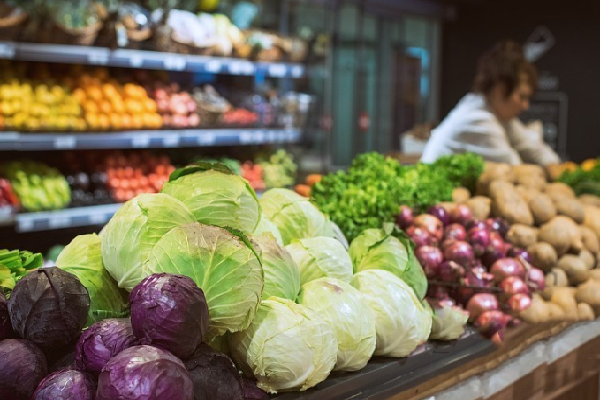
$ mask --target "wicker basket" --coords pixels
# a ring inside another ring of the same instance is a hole
[[[151,37],[153,36],[154,32],[150,27],[147,27],[143,29],[126,29],[126,34],[128,41],[126,48],[133,49],[141,49],[144,44],[148,42]]]
[[[0,41],[13,41],[17,40],[19,35],[26,24],[27,15],[24,11],[19,13],[12,13],[7,16],[0,19]]]

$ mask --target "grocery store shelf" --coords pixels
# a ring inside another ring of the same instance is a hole
[[[0,151],[12,151],[16,150],[25,151],[54,150],[83,149],[114,149],[203,147],[295,143],[300,140],[300,130],[260,129],[193,129],[191,130],[130,131],[109,133],[103,132],[69,134],[41,133],[0,132]]]
[[[12,59],[16,60],[67,63],[119,67],[177,71],[190,71],[245,76],[260,74],[270,77],[283,78],[300,78],[306,76],[306,69],[303,64],[280,62],[255,62],[239,59],[190,55],[149,51],[122,49],[112,50],[107,48],[69,45],[56,45],[24,43],[0,42],[0,59]]]
[[[43,231],[86,226],[102,225],[108,222],[122,204],[110,204],[103,205],[73,208],[47,212],[25,213],[17,215],[15,219],[16,227],[16,231],[20,233]]]

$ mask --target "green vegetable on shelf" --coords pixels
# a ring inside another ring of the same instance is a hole
[[[577,195],[588,194],[600,196],[600,160],[591,168],[588,169],[580,167],[573,171],[566,170],[560,177],[558,181],[571,186]]]
[[[43,262],[42,254],[25,251],[0,249],[0,286],[7,295],[12,290],[18,281],[30,271],[38,268],[42,266]]]
[[[297,166],[293,160],[292,154],[287,153],[284,149],[280,149],[268,157],[258,157],[257,162],[263,169],[263,179],[267,188],[281,188],[293,185],[295,182],[297,171]]]

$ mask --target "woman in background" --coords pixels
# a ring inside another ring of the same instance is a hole
[[[516,117],[529,108],[529,101],[537,86],[537,73],[534,66],[526,60],[521,46],[513,42],[502,42],[495,46],[480,58],[472,92],[463,97],[441,124],[433,131],[422,156],[422,162],[431,163],[445,155],[469,152],[480,154],[486,161],[516,165],[521,163],[545,165],[560,163],[559,156],[543,142],[542,125],[539,121],[526,126]]]

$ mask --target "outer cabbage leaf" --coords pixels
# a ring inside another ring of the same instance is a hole
[[[238,366],[249,376],[256,376],[258,387],[273,394],[279,391],[306,390],[325,380],[336,363],[338,344],[333,328],[311,309],[288,300],[273,297],[268,300],[262,301],[255,318],[247,330],[232,334],[229,339],[232,355]]]
[[[411,288],[403,281],[389,271],[381,270],[365,270],[354,275],[351,284],[360,291],[365,301],[375,314],[377,339],[377,346],[374,354],[379,356],[400,357],[408,356],[421,344],[427,340],[431,332],[432,320],[431,314],[424,307]]]
[[[263,194],[260,201],[264,214],[277,226],[279,230],[285,246],[295,240],[320,236],[333,236],[333,231],[328,219],[315,205],[306,198],[290,190],[278,188],[269,190]]]
[[[264,285],[261,299],[265,300],[272,296],[283,298],[295,301],[300,290],[300,272],[298,267],[288,252],[278,244],[275,238],[269,232],[254,238],[261,250],[264,279]]]
[[[209,307],[210,322],[208,336],[208,340],[215,336],[223,335],[227,331],[233,332],[246,329],[252,320],[261,298],[263,286],[263,273],[259,254],[255,252],[251,242],[243,236],[238,236],[223,228],[201,224],[196,222],[175,228],[165,235],[159,240],[150,254],[149,259],[145,267],[149,274],[164,272],[188,276],[203,290]]]
[[[339,241],[330,237],[316,237],[296,241],[284,248],[289,252],[299,268],[301,285],[316,279],[324,277],[331,277],[339,279],[345,282],[349,282],[352,277],[352,262],[350,257],[347,252]]]
[[[162,236],[175,227],[195,221],[194,216],[181,201],[164,194],[141,194],[125,203],[112,218],[105,228],[102,237],[102,254],[105,268],[117,282],[119,287],[130,291],[148,275],[142,268],[154,246]]]
[[[464,332],[469,316],[468,312],[456,306],[449,307],[448,305],[444,307],[435,309],[433,316],[433,321],[432,330],[430,336],[431,339],[444,340],[457,340]]]
[[[302,288],[298,301],[299,303],[307,306],[316,312],[334,328],[338,342],[337,362],[334,370],[355,371],[362,369],[368,362],[375,350],[376,344],[376,331],[375,316],[369,307],[363,300],[361,293],[351,285],[334,278],[321,278],[307,283]]]
[[[102,258],[101,246],[102,240],[99,236],[92,234],[76,236],[64,249],[59,255],[56,262],[57,267],[73,274],[78,277],[80,281],[88,290],[90,297],[90,309],[88,313],[87,326],[107,318],[118,318],[127,316],[129,307],[127,299],[127,293],[119,289],[116,282],[104,268]]]
[[[272,222],[263,214],[262,214],[259,222],[253,234],[253,235],[257,237],[267,232],[273,235],[277,242],[280,246],[284,246],[282,237],[276,225]]]

